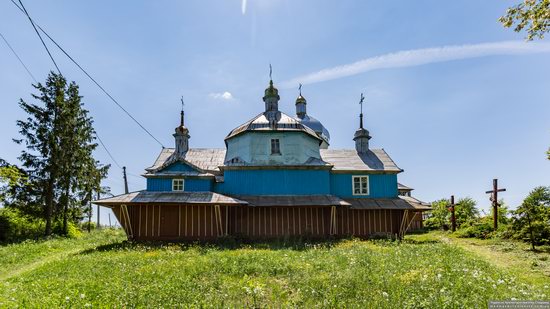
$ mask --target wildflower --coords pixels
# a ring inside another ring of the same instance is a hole
[[[390,297],[388,296],[390,295],[386,292],[382,292],[382,295],[386,298]]]
[[[85,298],[85,294],[80,294],[80,298],[83,299]]]
[[[68,297],[67,295],[65,298],[66,301],[69,301],[70,299],[69,295]]]

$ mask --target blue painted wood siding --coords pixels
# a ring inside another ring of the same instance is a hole
[[[289,170],[279,169],[277,170],[235,170],[225,171],[224,176],[224,182],[215,184],[215,191],[223,194],[246,195],[297,195],[326,194],[330,194],[330,174],[328,170]]]
[[[195,169],[194,169],[188,165],[182,162],[176,162],[172,164],[163,169],[162,171],[171,171],[176,172],[191,171],[195,171]]]
[[[197,191],[211,191],[212,189],[213,180],[205,179],[198,179],[186,178],[184,182],[184,191],[194,192]],[[172,191],[172,178],[147,178],[147,191]]]
[[[330,174],[331,194],[344,198],[360,198],[364,197],[377,198],[394,198],[398,196],[397,187],[397,174],[369,174],[369,195],[353,195],[353,191],[352,176],[367,175],[363,173],[354,173],[350,174]]]

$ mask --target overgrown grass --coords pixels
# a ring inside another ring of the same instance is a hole
[[[265,307],[269,306],[399,308],[487,307],[487,300],[522,299],[550,299],[549,285],[526,283],[505,269],[494,266],[482,258],[451,244],[436,241],[432,238],[416,238],[407,242],[346,240],[339,242],[315,243],[294,243],[234,244],[230,246],[165,244],[133,244],[113,240],[110,244],[97,246],[94,242],[101,234],[96,234],[74,245],[83,250],[51,261],[22,273],[0,281],[0,307],[26,306],[69,306],[80,307],[101,305],[133,307],[167,307],[182,305],[211,307],[232,306]]]

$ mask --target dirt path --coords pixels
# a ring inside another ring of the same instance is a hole
[[[528,250],[528,246],[523,243],[504,240],[485,240],[449,237],[441,234],[439,237],[442,242],[456,245],[468,251],[473,253],[499,268],[504,269],[513,273],[518,277],[528,282],[542,284],[546,283],[550,285],[550,253],[546,252],[535,252]]]
[[[78,248],[80,249],[75,249],[56,253],[46,256],[42,257],[38,260],[25,265],[14,269],[5,273],[0,274],[0,281],[4,281],[22,274],[36,269],[48,263],[61,260],[67,257],[78,253],[86,249]]]

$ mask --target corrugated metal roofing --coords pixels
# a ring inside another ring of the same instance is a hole
[[[320,152],[322,160],[331,164],[334,166],[333,170],[350,171],[381,171],[400,172],[402,171],[389,156],[384,149],[372,149],[365,153],[359,153],[354,149],[321,149]]]
[[[147,172],[154,173],[176,162],[180,161],[188,164],[193,167],[197,168],[201,171],[213,173],[219,173],[219,166],[224,164],[225,155],[226,149],[194,148],[190,148],[183,157],[174,155],[174,148],[166,148],[162,150],[154,164],[150,167],[146,169]]]
[[[291,195],[285,196],[265,195],[259,196],[235,196],[240,200],[247,201],[249,206],[267,207],[280,206],[349,206],[350,204],[339,198],[332,195]]]
[[[384,149],[372,149],[365,153],[360,154],[354,149],[320,149],[320,152],[322,161],[318,160],[308,161],[306,165],[333,165],[333,170],[338,171],[373,171],[400,172],[402,171],[389,156]],[[224,165],[225,154],[226,150],[222,149],[190,148],[184,157],[179,157],[174,155],[174,149],[170,148],[165,148],[161,152],[152,167],[146,169],[147,174],[153,174],[159,171],[173,163],[181,161],[198,168],[201,173],[218,175],[220,172],[219,167]]]
[[[414,210],[431,210],[431,207],[426,206],[417,202],[413,201],[414,200],[419,201],[415,199],[410,200],[403,197],[398,198],[382,198],[378,199],[368,198],[363,198],[345,199],[345,201],[351,204],[350,208],[357,209],[391,209]]]
[[[421,201],[413,197],[405,196],[400,196],[398,197],[406,201],[412,205],[417,209],[422,210],[432,210],[431,204]]]
[[[238,199],[213,192],[162,192],[142,191],[138,191],[127,194],[124,194],[109,198],[93,201],[94,204],[109,206],[112,205],[130,203],[165,203],[188,204],[206,204],[229,205],[245,205],[248,203]]]
[[[226,140],[242,133],[246,131],[303,131],[317,139],[322,140],[314,130],[303,124],[292,117],[280,111],[280,117],[278,118],[275,126],[272,125],[264,113],[262,113],[234,129],[227,135]]]
[[[400,183],[398,183],[398,190],[405,190],[410,191],[414,190],[413,188],[406,186]]]

